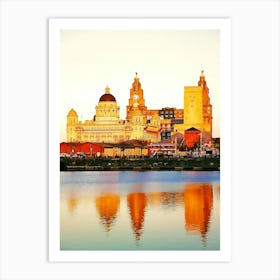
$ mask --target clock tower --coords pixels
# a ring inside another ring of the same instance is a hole
[[[139,115],[139,110],[141,114],[141,115],[145,117],[146,117],[146,114],[147,108],[145,105],[145,101],[143,95],[143,90],[141,86],[141,84],[139,80],[138,74],[136,73],[132,87],[130,90],[130,96],[128,105],[126,109],[126,119],[129,121],[131,121],[134,115]]]

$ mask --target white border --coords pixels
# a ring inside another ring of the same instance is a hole
[[[230,66],[231,50],[230,19],[226,18],[206,19],[171,18],[161,19],[153,19],[149,18],[137,19],[117,18],[97,19],[58,19],[50,18],[49,23],[49,139],[49,260],[53,262],[83,262],[87,261],[98,262],[113,262],[111,261],[136,262],[142,261],[149,262],[216,262],[229,262],[231,258],[231,154],[231,128],[229,124],[231,123],[231,108],[230,104],[231,80]],[[137,30],[135,29],[178,30],[220,30],[220,43],[221,49],[220,56],[221,98],[220,102],[221,106],[221,137],[222,141],[221,152],[221,190],[220,207],[221,211],[220,218],[220,251],[215,251],[108,251],[60,251],[59,247],[60,237],[59,219],[60,219],[59,211],[60,207],[59,196],[59,163],[57,157],[59,150],[59,107],[60,85],[59,81],[60,73],[60,30],[64,29],[79,30]]]

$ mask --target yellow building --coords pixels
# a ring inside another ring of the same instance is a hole
[[[148,147],[134,146],[121,147],[113,146],[115,144],[109,144],[104,146],[104,151],[103,153],[104,157],[123,157],[121,156],[128,157],[144,157],[148,156]]]
[[[161,139],[161,122],[160,118],[158,114],[154,114],[151,119],[149,123],[147,125],[144,131],[144,139],[150,142],[159,142]]]
[[[131,126],[126,124],[126,122],[120,119],[119,112],[120,108],[117,104],[116,100],[114,96],[110,94],[110,90],[108,85],[105,90],[105,94],[100,97],[98,105],[96,107],[96,114],[92,120],[87,120],[84,122],[78,121],[78,116],[75,110],[73,109],[70,110],[67,116],[67,142],[111,142],[115,143],[130,139],[131,131]]]
[[[142,113],[139,108],[135,108],[132,113],[131,116],[130,124],[131,128],[131,132],[130,139],[143,140],[144,140],[144,130],[147,124],[147,119],[145,115],[143,115],[143,111]]]
[[[67,142],[86,142],[109,143],[116,143],[133,139],[137,140],[158,141],[160,140],[160,125],[158,113],[158,110],[147,110],[140,81],[137,73],[130,91],[129,105],[127,107],[127,120],[121,120],[119,112],[120,108],[117,104],[115,97],[110,92],[110,88],[107,86],[104,94],[100,97],[98,105],[96,107],[96,114],[92,120],[87,120],[83,122],[79,121],[77,112],[72,107],[67,116]],[[152,137],[145,135],[145,130],[148,126],[148,131],[152,128],[153,132]]]
[[[126,118],[127,122],[131,125],[131,132],[130,139],[153,141],[151,137],[147,137],[145,130],[150,122],[157,123],[158,116],[159,114],[159,110],[148,110],[145,104],[144,93],[137,72],[130,90],[130,96],[128,102]],[[157,133],[155,142],[160,136],[160,125],[158,122],[158,127],[154,130],[156,134]],[[152,138],[155,138],[154,135]]]
[[[128,101],[128,105],[126,109],[127,114],[126,115],[126,119],[131,122],[133,115],[138,114],[138,110],[145,118],[146,116],[147,107],[145,105],[144,93],[137,73],[136,74],[132,87],[130,90],[130,96]]]
[[[92,120],[80,121],[78,115],[74,109],[70,110],[67,116],[67,142],[78,142],[117,143],[129,140],[144,140],[150,142],[158,142],[163,139],[170,139],[170,134],[173,130],[173,134],[179,132],[183,134],[185,130],[194,127],[202,132],[204,142],[208,142],[212,136],[212,106],[210,103],[209,92],[203,71],[202,72],[197,86],[186,86],[184,89],[184,109],[179,109],[167,107],[160,109],[147,109],[145,104],[144,93],[137,73],[132,84],[128,104],[126,108],[126,120],[120,120],[120,108],[117,103],[115,98],[110,92],[110,88],[107,86],[104,94],[100,97],[98,105],[96,107],[96,113]]]
[[[194,127],[202,132],[203,142],[208,142],[212,137],[212,107],[209,96],[209,92],[203,71],[201,71],[200,79],[197,86],[184,86],[184,124],[174,124],[174,133],[179,132],[183,134],[185,130]]]

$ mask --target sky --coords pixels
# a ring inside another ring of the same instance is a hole
[[[144,93],[145,105],[150,109],[159,109],[163,107],[169,107],[184,108],[184,86],[196,86],[202,69],[208,86],[210,100],[213,107],[213,137],[220,137],[220,110],[219,106],[220,94],[220,35],[218,30],[114,30],[61,30],[60,35],[60,87],[61,91],[60,100],[60,141],[66,141],[66,132],[67,114],[73,107],[79,116],[80,121],[92,119],[95,114],[95,108],[98,103],[100,96],[104,94],[107,84],[120,107],[120,119],[125,119],[127,106],[131,87],[137,71]]]

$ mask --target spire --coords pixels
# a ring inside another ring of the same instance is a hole
[[[141,89],[141,84],[139,80],[139,77],[137,72],[135,72],[135,76],[134,81],[132,85],[133,90],[139,91],[137,90]]]
[[[108,94],[110,94],[110,89],[108,85],[107,85],[105,89],[105,93]]]
[[[201,86],[202,88],[206,87],[206,83],[204,74],[204,70],[201,70],[200,81],[199,79],[198,86]]]

